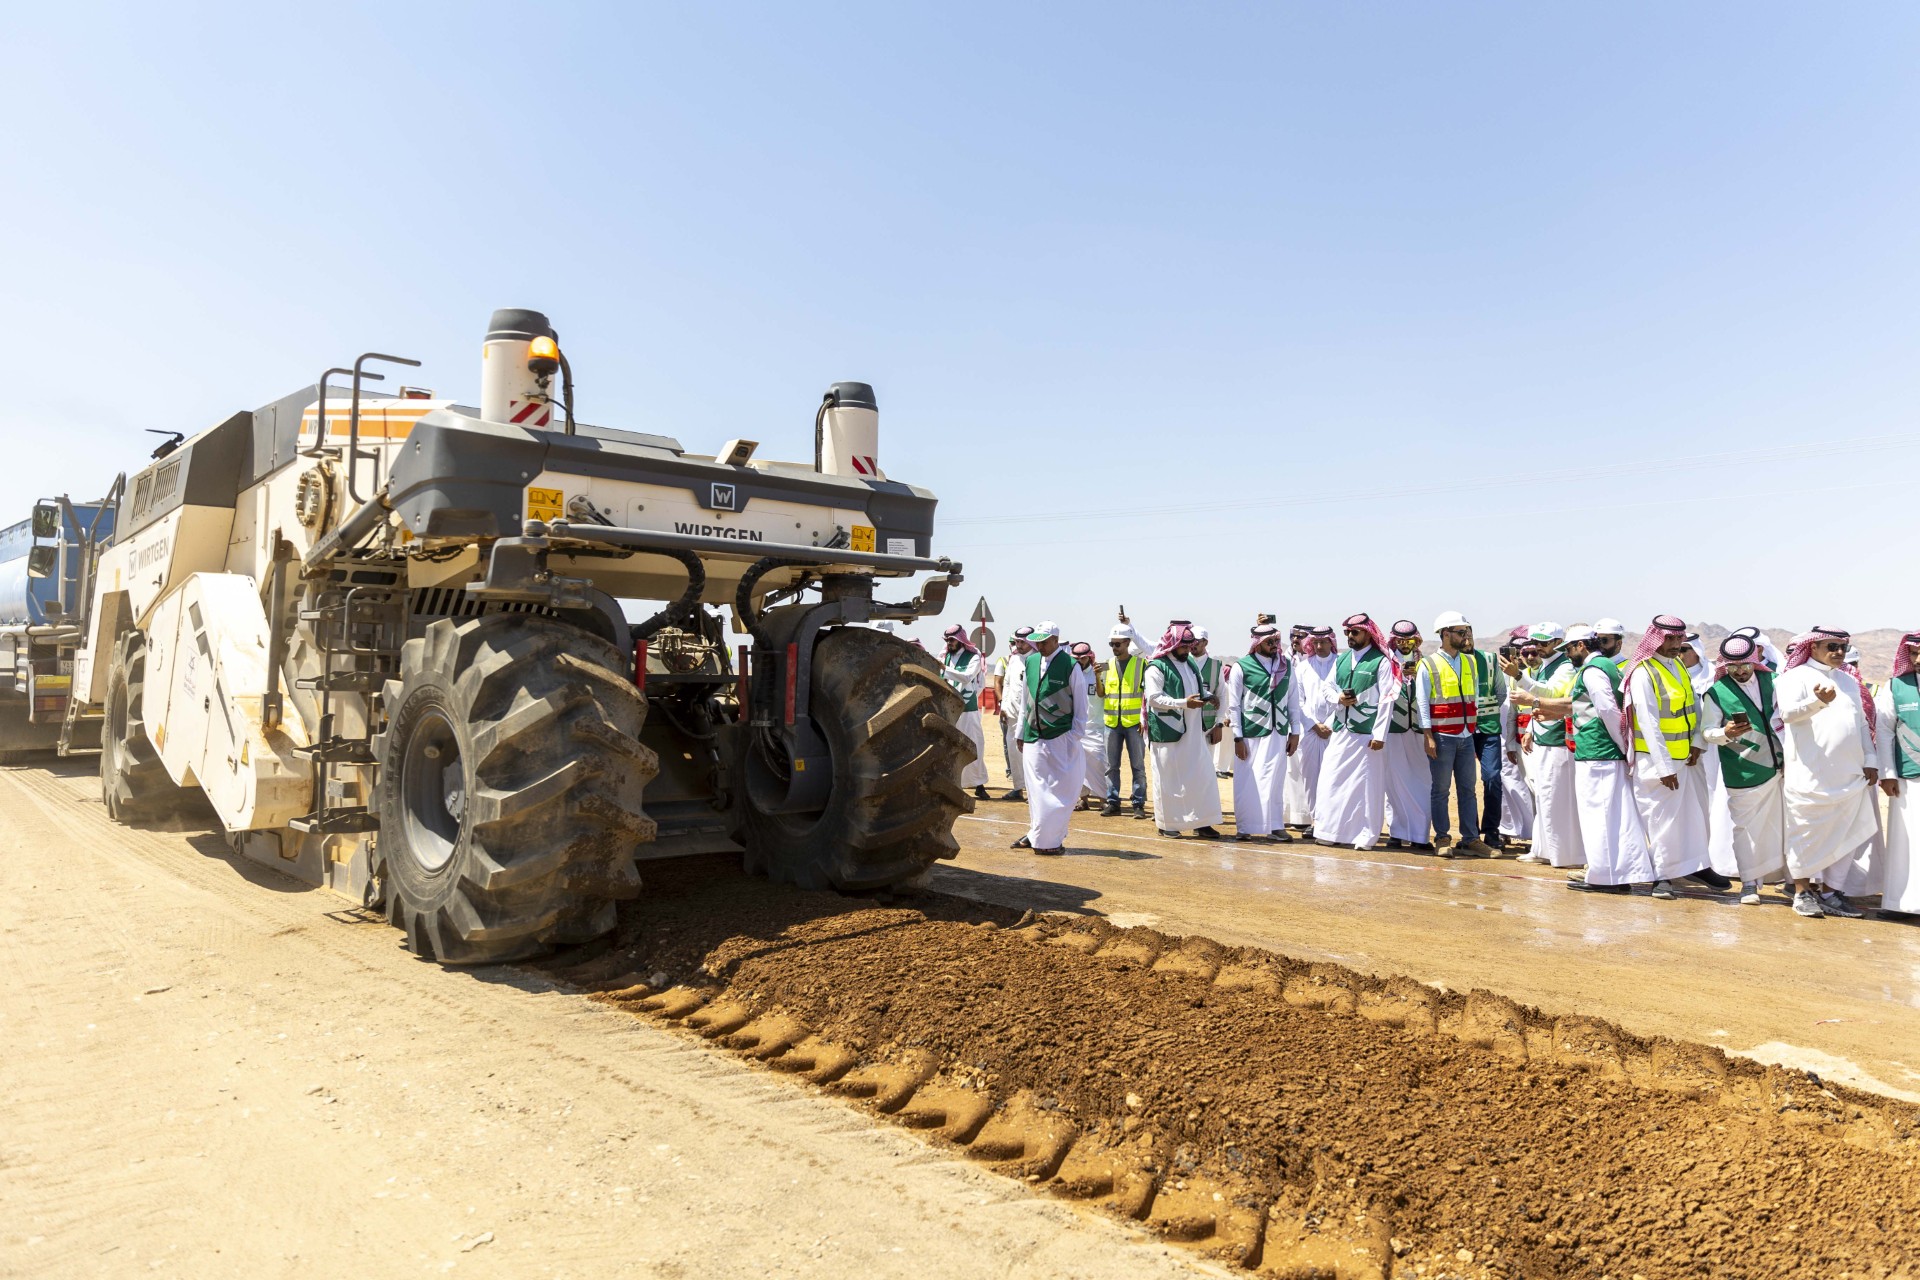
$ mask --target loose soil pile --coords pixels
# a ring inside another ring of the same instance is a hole
[[[1028,917],[937,894],[891,904],[779,888],[706,863],[655,865],[614,940],[549,962],[547,970],[643,1015],[660,1017],[849,1096],[1059,1194],[1095,1202],[1224,1259],[1292,1277],[1634,1277],[1913,1276],[1920,1179],[1920,1110],[1688,1043],[1638,1038],[1596,1018],[1550,1016],[1487,992],[1454,993],[1255,950],[1113,926],[1096,917]]]

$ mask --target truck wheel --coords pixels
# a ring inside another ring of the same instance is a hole
[[[121,634],[111,653],[107,675],[105,720],[102,730],[100,769],[102,794],[109,817],[120,823],[150,822],[176,815],[182,807],[185,795],[166,772],[144,722],[145,642],[143,633],[130,631]]]
[[[925,652],[884,632],[844,626],[818,636],[812,667],[811,713],[832,755],[833,786],[824,810],[810,814],[776,814],[756,804],[755,797],[780,793],[754,745],[748,744],[740,818],[747,870],[805,888],[856,890],[893,886],[917,878],[937,860],[956,856],[958,845],[951,828],[974,805],[959,784],[962,769],[975,757],[972,743],[956,725],[963,704]]]
[[[616,899],[634,897],[639,887],[633,849],[655,835],[641,805],[644,786],[658,771],[657,757],[639,741],[647,704],[621,670],[627,658],[617,647],[561,622],[535,615],[501,614],[461,622],[438,620],[402,648],[399,678],[385,685],[386,730],[377,737],[378,855],[390,920],[404,931],[412,952],[448,964],[496,963],[528,956],[551,945],[589,941],[614,927]]]

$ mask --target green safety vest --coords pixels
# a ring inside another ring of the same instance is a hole
[[[1114,674],[1115,663],[1111,660],[1100,667],[1100,683],[1105,725],[1112,730],[1139,724],[1145,666],[1141,659],[1130,655],[1121,663],[1117,681]]]
[[[1055,739],[1071,731],[1074,723],[1074,705],[1072,679],[1074,664],[1070,654],[1062,647],[1056,649],[1049,659],[1036,651],[1025,656],[1026,685],[1031,708],[1028,715],[1023,740],[1028,742]]]
[[[1169,743],[1180,740],[1185,734],[1185,708],[1171,711],[1153,710],[1144,717],[1150,742]],[[1160,669],[1164,677],[1163,691],[1169,696],[1184,697],[1185,686],[1174,657],[1169,655],[1152,660],[1151,665]],[[1200,672],[1190,658],[1183,663],[1195,678],[1196,688],[1201,686]]]
[[[1567,722],[1565,718],[1548,721],[1541,720],[1537,716],[1531,720],[1531,728],[1535,744],[1542,747],[1565,748],[1567,740]],[[1565,696],[1565,691],[1553,687],[1562,669],[1571,667],[1570,659],[1564,653],[1554,653],[1545,663],[1534,678],[1536,683],[1548,686],[1548,696]]]
[[[1475,731],[1482,734],[1500,734],[1500,711],[1504,699],[1498,689],[1499,670],[1496,659],[1486,651],[1471,651],[1477,662],[1480,674],[1477,683],[1478,720]]]
[[[1612,687],[1617,705],[1621,697],[1622,681],[1619,666],[1611,659],[1596,654],[1587,660],[1576,679],[1572,696],[1572,718],[1574,729],[1574,753],[1576,761],[1617,761],[1626,759],[1624,752],[1615,743],[1586,691],[1584,676],[1588,669],[1597,669],[1605,675]]]
[[[963,695],[963,712],[974,712],[978,710],[978,687],[966,687],[966,675],[972,665],[980,660],[977,654],[963,648],[956,654],[943,654],[943,665],[949,673],[947,677],[948,683]]]
[[[1224,665],[1221,659],[1210,656],[1201,659],[1200,670],[1202,683],[1201,694],[1211,700],[1217,693],[1220,686],[1220,675]],[[1215,727],[1218,717],[1218,708],[1210,701],[1201,708],[1202,728],[1210,732]]]
[[[1894,737],[1895,770],[1900,779],[1920,778],[1920,673],[1909,673],[1891,680],[1889,684],[1895,714]]]
[[[1391,706],[1389,725],[1389,733],[1406,733],[1414,730],[1417,713],[1417,687],[1413,680],[1405,680]]]
[[[1287,700],[1293,671],[1291,660],[1287,660],[1278,675],[1270,673],[1257,655],[1247,655],[1237,660],[1243,679],[1240,736],[1249,739],[1264,737],[1274,733],[1291,734],[1293,730],[1287,711]]]
[[[1381,667],[1387,656],[1375,646],[1369,646],[1371,656],[1356,662],[1352,649],[1342,652],[1335,668],[1335,682],[1342,693],[1354,693],[1359,700],[1352,707],[1336,706],[1334,729],[1369,735],[1373,732],[1379,708],[1377,695],[1371,704],[1359,696],[1378,688]]]
[[[1710,686],[1704,695],[1717,704],[1728,718],[1743,715],[1761,732],[1758,736],[1751,734],[1718,746],[1723,779],[1728,789],[1747,789],[1764,784],[1779,775],[1782,765],[1782,746],[1771,725],[1775,707],[1773,676],[1766,671],[1755,671],[1761,698],[1757,706],[1731,677],[1724,677]]]

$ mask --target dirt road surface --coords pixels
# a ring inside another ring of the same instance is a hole
[[[107,822],[87,761],[58,768],[0,768],[0,965],[0,1275],[28,1277],[196,1276],[1017,1276],[1160,1277],[1197,1274],[1198,1260],[1063,1205],[728,1057],[518,971],[447,972],[408,957],[386,924],[366,922],[348,903],[232,859],[209,836],[132,831]]]

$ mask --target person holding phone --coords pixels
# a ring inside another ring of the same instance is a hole
[[[1713,753],[1711,819],[1714,830],[1710,843],[1729,845],[1741,880],[1741,903],[1758,905],[1763,881],[1785,875],[1785,816],[1781,733],[1785,727],[1777,712],[1774,676],[1760,665],[1764,657],[1759,645],[1750,637],[1735,632],[1719,644],[1719,660],[1702,698],[1702,737]]]
[[[1784,789],[1787,835],[1787,867],[1794,884],[1794,912],[1805,917],[1857,917],[1863,914],[1829,886],[1826,878],[1877,836],[1878,755],[1859,684],[1844,668],[1850,633],[1839,629],[1818,627],[1793,639],[1783,672],[1775,683],[1778,713],[1783,723]]]

